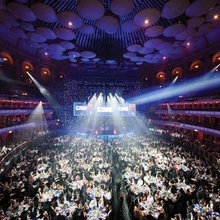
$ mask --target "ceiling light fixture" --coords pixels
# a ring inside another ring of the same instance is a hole
[[[217,13],[215,16],[214,14],[214,18],[216,21],[219,17],[219,15]]]
[[[147,24],[149,24],[149,20],[147,18],[144,23]]]
[[[195,65],[194,69],[195,67],[196,69],[199,68],[199,65]]]
[[[71,26],[72,26],[72,22],[68,22],[68,25]]]
[[[190,42],[189,43],[188,41],[187,46],[190,46]]]
[[[166,58],[164,55],[163,59],[165,60]]]

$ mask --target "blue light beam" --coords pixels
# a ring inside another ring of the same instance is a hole
[[[138,104],[148,103],[161,100],[172,97],[177,96],[186,92],[188,93],[191,92],[201,91],[206,89],[220,87],[220,76],[214,77],[216,78],[207,77],[207,75],[209,75],[215,71],[220,65],[219,63],[219,65],[209,72],[204,76],[191,81],[179,84],[172,84],[172,87],[169,86],[165,88],[160,89],[156,91],[150,92],[146,94],[140,95],[129,99],[128,102]]]

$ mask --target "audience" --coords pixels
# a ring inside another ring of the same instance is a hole
[[[133,219],[214,219],[220,218],[220,180],[218,171],[198,158],[191,152],[187,152],[176,139],[166,141],[166,135],[155,136],[151,135],[141,136],[132,135],[108,140],[97,139],[90,137],[81,137],[66,135],[48,139],[42,144],[35,143],[26,150],[21,153],[1,175],[0,190],[0,219],[7,219],[114,219],[123,219],[126,212]],[[115,204],[119,207],[121,214],[117,212]]]

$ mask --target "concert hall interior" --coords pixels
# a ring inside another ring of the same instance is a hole
[[[0,219],[25,220],[33,219],[54,220],[60,219],[67,220],[193,220],[220,219],[220,37],[220,0],[0,0]]]

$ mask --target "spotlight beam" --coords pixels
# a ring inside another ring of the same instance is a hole
[[[59,114],[59,113],[62,108],[52,96],[37,80],[27,71],[26,73],[27,73],[29,77],[30,77],[41,93],[53,107],[58,114]]]
[[[218,87],[220,86],[220,76],[219,76],[215,78],[208,78],[204,76],[190,82],[186,82],[183,84],[173,84],[171,89],[169,86],[158,91],[149,92],[148,94],[140,95],[136,97],[130,99],[128,102],[138,104],[148,103],[161,100],[164,99],[179,95],[186,92],[192,92],[201,91],[205,89],[213,88]],[[209,72],[206,75],[211,73],[215,71],[220,65],[219,63],[219,65]]]
[[[172,81],[171,85],[175,84],[178,78],[178,77],[177,75],[173,81]]]

